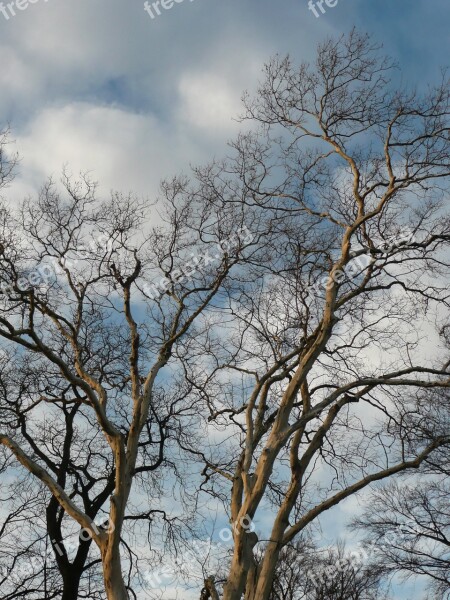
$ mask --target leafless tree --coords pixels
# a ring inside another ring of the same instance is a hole
[[[92,537],[85,535],[80,536],[68,525],[66,515],[54,497],[40,481],[24,476],[16,478],[17,466],[4,451],[5,476],[11,474],[3,488],[5,493],[1,501],[2,511],[9,511],[1,529],[0,562],[3,574],[2,593],[5,600],[16,598],[56,598],[69,599],[82,597],[99,598],[102,587],[95,569],[101,560],[91,552]],[[88,428],[83,430],[79,404],[53,404],[54,411],[46,410],[42,419],[32,405],[41,406],[32,390],[33,383],[39,380],[39,370],[34,370],[17,355],[13,357],[2,356],[1,374],[2,396],[0,401],[2,425],[7,427],[16,422],[17,432],[24,445],[29,444],[36,456],[41,459],[63,488],[97,520],[100,528],[102,520],[100,509],[111,492],[112,468],[103,457],[95,435],[91,436]],[[43,385],[49,388],[49,379],[46,373]],[[26,401],[31,398],[35,399],[31,405]]]
[[[211,591],[211,597],[227,600],[269,600],[281,551],[325,512],[372,483],[419,466],[438,448],[449,443],[448,407],[440,405],[431,390],[449,387],[448,357],[434,358],[424,351],[425,325],[431,333],[436,320],[442,324],[448,317],[448,255],[444,254],[450,231],[445,199],[450,171],[449,138],[449,88],[445,73],[440,83],[424,93],[396,89],[389,77],[394,67],[368,38],[353,31],[349,36],[321,45],[316,64],[295,67],[288,58],[275,58],[266,67],[265,78],[255,99],[246,98],[247,118],[262,127],[240,137],[234,145],[235,155],[228,161],[197,172],[205,187],[219,198],[239,180],[245,193],[241,201],[248,210],[261,209],[277,233],[263,279],[229,290],[228,299],[215,309],[221,317],[221,344],[215,343],[210,332],[191,341],[199,347],[195,361],[184,360],[187,379],[193,382],[208,410],[208,423],[223,432],[223,441],[202,449],[185,448],[205,463],[202,490],[222,500],[235,528],[233,557],[225,585]],[[264,556],[260,562],[255,562],[256,535],[238,526],[244,516],[256,520],[263,509],[274,515]]]
[[[419,480],[409,478],[407,482],[392,482],[374,491],[369,497],[364,515],[355,520],[355,524],[361,529],[367,543],[375,549],[375,556],[380,567],[386,575],[399,574],[408,577],[425,577],[429,584],[430,598],[441,600],[450,598],[450,519],[449,512],[450,498],[448,457],[442,456],[443,464],[427,465]]]
[[[374,566],[371,562],[364,564],[356,563],[352,564],[352,557],[344,543],[340,542],[335,546],[320,549],[315,545],[301,540],[293,545],[283,548],[276,570],[271,593],[270,600],[381,600],[386,597],[385,593],[382,588],[382,574],[379,568]]]
[[[79,597],[84,576],[92,593],[91,568],[100,562],[103,568],[103,581],[108,599],[135,597],[134,586],[142,582],[143,562],[159,550],[152,544],[152,534],[159,529],[166,550],[179,532],[177,524],[185,523],[180,537],[192,535],[187,500],[195,489],[192,483],[180,487],[184,466],[177,450],[179,439],[195,437],[198,408],[192,400],[192,387],[172,357],[183,347],[183,338],[207,327],[201,322],[205,308],[217,297],[231,268],[240,260],[248,234],[238,229],[245,225],[242,209],[232,207],[217,218],[217,207],[196,200],[193,192],[186,193],[187,182],[177,181],[162,186],[161,217],[168,225],[145,230],[151,203],[116,195],[103,202],[96,198],[96,185],[85,176],[76,182],[64,174],[63,195],[51,180],[45,185],[36,201],[26,201],[16,209],[4,203],[1,209],[0,262],[1,305],[0,334],[4,341],[1,381],[1,441],[7,464],[13,457],[50,492],[44,515],[46,536],[31,541],[54,545],[54,557],[63,580],[61,587],[64,600]],[[207,246],[215,251],[211,261],[191,277],[192,265],[188,267],[182,293],[168,290],[154,299],[154,280],[173,269],[175,261],[187,263],[196,244],[204,253]],[[11,584],[11,600],[26,591],[28,599],[34,592],[23,575],[19,584],[7,568],[6,584]],[[134,533],[148,531],[146,552],[136,557],[126,538]],[[75,557],[69,557],[64,539],[72,534],[74,523],[80,535]],[[165,510],[164,499],[179,502],[178,517]],[[10,164],[4,151],[4,185],[9,183]],[[49,585],[48,577],[35,592],[35,598],[42,598],[41,588]],[[222,241],[226,250],[215,248]],[[12,533],[7,525],[3,535]]]
[[[2,423],[1,445],[48,489],[68,518],[90,532],[102,562],[105,591],[109,600],[125,600],[134,592],[124,579],[120,542],[128,519],[144,519],[160,508],[158,482],[166,481],[168,449],[198,463],[200,491],[222,502],[233,525],[233,556],[223,589],[215,572],[205,577],[204,597],[228,600],[269,600],[281,551],[325,512],[372,483],[419,466],[449,442],[448,407],[437,402],[431,391],[450,387],[447,357],[426,356],[419,325],[442,321],[448,308],[446,244],[450,238],[450,225],[443,200],[450,173],[448,79],[424,94],[394,90],[389,78],[392,66],[366,36],[354,33],[320,46],[316,65],[295,68],[288,59],[275,59],[266,67],[266,77],[255,100],[246,99],[247,117],[261,127],[238,137],[231,158],[195,169],[191,181],[182,177],[163,183],[158,207],[121,195],[100,202],[89,179],[77,184],[66,179],[64,199],[50,182],[35,202],[26,202],[19,210],[3,207],[0,237],[2,300],[0,334],[9,348],[36,362],[49,381],[24,392],[20,411],[37,423],[47,411],[76,406],[97,434],[104,458],[113,469],[111,498],[102,507],[110,528],[98,531],[87,508],[58,482],[50,466],[21,433],[16,416]],[[258,534],[243,525],[267,507],[274,516],[261,562],[254,560]],[[50,260],[58,272],[43,285],[33,273]],[[195,498],[197,481],[193,477],[184,493]],[[148,228],[149,214],[160,223]],[[88,244],[100,233],[101,244]]]

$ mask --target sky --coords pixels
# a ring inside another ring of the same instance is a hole
[[[255,89],[263,64],[273,55],[290,53],[295,60],[313,59],[317,43],[327,36],[345,33],[354,25],[373,34],[402,65],[402,78],[420,84],[435,77],[448,56],[450,43],[448,29],[450,6],[448,0],[341,0],[317,19],[308,7],[307,0],[257,1],[182,0],[152,19],[144,9],[144,0],[119,1],[115,0],[36,0],[20,11],[15,4],[4,3],[4,13],[0,11],[0,50],[2,58],[0,73],[0,124],[10,123],[21,157],[20,176],[13,193],[18,197],[31,192],[50,174],[58,176],[64,163],[74,172],[90,171],[106,193],[112,188],[154,197],[161,178],[189,170],[189,165],[201,163],[227,152],[226,144],[242,126],[233,119],[240,113],[242,91]],[[13,0],[23,6],[29,0]]]
[[[100,184],[100,192],[106,194],[112,189],[155,198],[160,180],[227,153],[227,144],[243,126],[234,119],[241,112],[241,93],[256,87],[264,63],[274,54],[289,54],[297,61],[313,59],[317,43],[328,36],[346,33],[353,26],[372,34],[401,65],[398,78],[421,87],[437,78],[450,53],[450,2],[446,0],[339,0],[333,8],[324,4],[325,13],[316,17],[306,0],[179,0],[169,9],[160,8],[153,18],[145,11],[143,0],[33,0],[16,0],[0,4],[0,129],[9,123],[21,159],[18,178],[9,195],[12,202],[34,193],[50,174],[58,178],[64,164],[74,173],[87,170]],[[340,508],[342,521],[355,510],[356,498]],[[328,525],[330,536],[340,532],[340,519],[333,518]],[[415,592],[403,585],[397,597],[415,599]]]

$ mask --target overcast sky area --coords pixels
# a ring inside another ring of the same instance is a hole
[[[338,0],[337,5],[316,17],[305,0],[183,0],[152,18],[144,9],[143,0],[37,0],[22,11],[4,2],[0,18],[1,85],[0,104],[0,129],[9,123],[21,159],[17,181],[10,191],[13,201],[34,193],[49,175],[58,177],[65,163],[73,173],[89,170],[105,195],[111,188],[154,198],[161,178],[188,171],[191,164],[203,163],[227,152],[227,143],[243,126],[234,119],[240,112],[242,91],[252,91],[261,77],[261,68],[272,55],[289,53],[296,62],[313,59],[318,41],[347,32],[352,26],[371,33],[399,63],[398,77],[420,87],[436,79],[450,56],[450,0]],[[358,500],[354,497],[322,522],[329,541],[343,533],[344,520],[354,514]],[[419,590],[412,584],[403,584],[394,598],[414,600]]]

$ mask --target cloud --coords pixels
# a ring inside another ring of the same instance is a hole
[[[178,117],[194,127],[200,128],[206,132],[217,131],[228,133],[237,126],[233,125],[232,116],[237,115],[242,108],[239,96],[227,81],[216,76],[208,74],[199,73],[197,74],[183,76],[180,82],[179,89],[181,100]]]
[[[291,53],[295,61],[312,59],[317,42],[326,36],[345,32],[356,22],[361,29],[372,31],[376,39],[401,60],[404,74],[419,79],[428,79],[448,54],[447,24],[450,7],[448,0],[435,0],[431,11],[429,0],[416,0],[413,11],[389,0],[379,0],[373,3],[344,0],[317,20],[308,9],[307,0],[286,0],[282,3],[265,0],[216,0],[201,0],[183,3],[152,21],[143,11],[143,0],[79,0],[75,3],[62,0],[40,1],[6,22],[0,15],[2,69],[0,73],[0,128],[10,120],[21,156],[20,175],[7,194],[14,200],[35,192],[49,174],[58,177],[66,162],[73,173],[89,170],[105,195],[112,188],[152,197],[156,195],[160,179],[189,169],[189,163],[202,163],[225,152],[227,139],[233,137],[240,126],[232,119],[241,112],[240,96],[245,88],[254,89],[263,64],[271,55]],[[423,326],[422,335],[429,335],[427,344],[428,358],[435,355],[437,344],[434,333]],[[344,517],[357,508],[354,499],[329,515]],[[370,358],[378,365],[382,357],[375,351]],[[334,533],[342,532],[340,519],[336,519]],[[323,523],[332,527],[333,519]]]
[[[195,151],[187,137],[170,128],[153,116],[132,113],[119,108],[108,106],[98,106],[86,103],[72,103],[61,107],[44,109],[30,122],[22,135],[17,136],[17,149],[22,157],[21,174],[25,181],[38,185],[49,175],[58,176],[66,162],[71,172],[90,171],[105,189],[114,188],[125,192],[132,191],[142,194],[156,193],[160,180],[165,176],[174,174],[187,166],[188,159]]]

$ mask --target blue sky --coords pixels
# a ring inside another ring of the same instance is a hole
[[[153,19],[145,12],[143,0],[38,0],[7,19],[0,12],[0,50],[2,58],[0,73],[0,127],[9,122],[21,156],[20,175],[11,193],[14,200],[34,192],[47,175],[58,174],[66,162],[72,171],[89,170],[105,192],[112,188],[154,197],[160,178],[182,171],[187,172],[191,163],[201,163],[226,151],[226,141],[235,136],[240,127],[233,119],[239,112],[243,89],[254,89],[264,62],[272,55],[290,53],[296,60],[313,59],[317,43],[327,36],[345,34],[353,25],[372,34],[401,65],[400,79],[422,86],[436,78],[450,55],[450,2],[446,0],[338,0],[337,5],[318,18],[308,8],[307,0],[283,0],[279,2],[264,0],[183,0]],[[338,535],[344,518],[355,509],[349,504],[328,520],[327,532]],[[421,596],[404,586],[397,597],[415,599]]]
[[[312,58],[318,41],[328,35],[346,32],[354,25],[371,32],[402,65],[404,79],[420,84],[437,76],[439,68],[450,54],[448,29],[450,6],[447,0],[341,0],[318,19],[308,8],[307,0],[257,1],[184,0],[152,20],[144,10],[143,0],[120,1],[114,0],[39,0],[7,19],[0,13],[0,49],[2,56],[0,108],[1,123],[10,122],[22,157],[19,194],[30,192],[50,173],[58,173],[65,162],[75,170],[91,170],[107,191],[111,187],[153,196],[161,177],[187,169],[190,162],[201,162],[224,152],[227,140],[234,136],[239,126],[232,118],[239,112],[241,91],[254,88],[263,64],[274,53],[289,53],[298,60]]]

